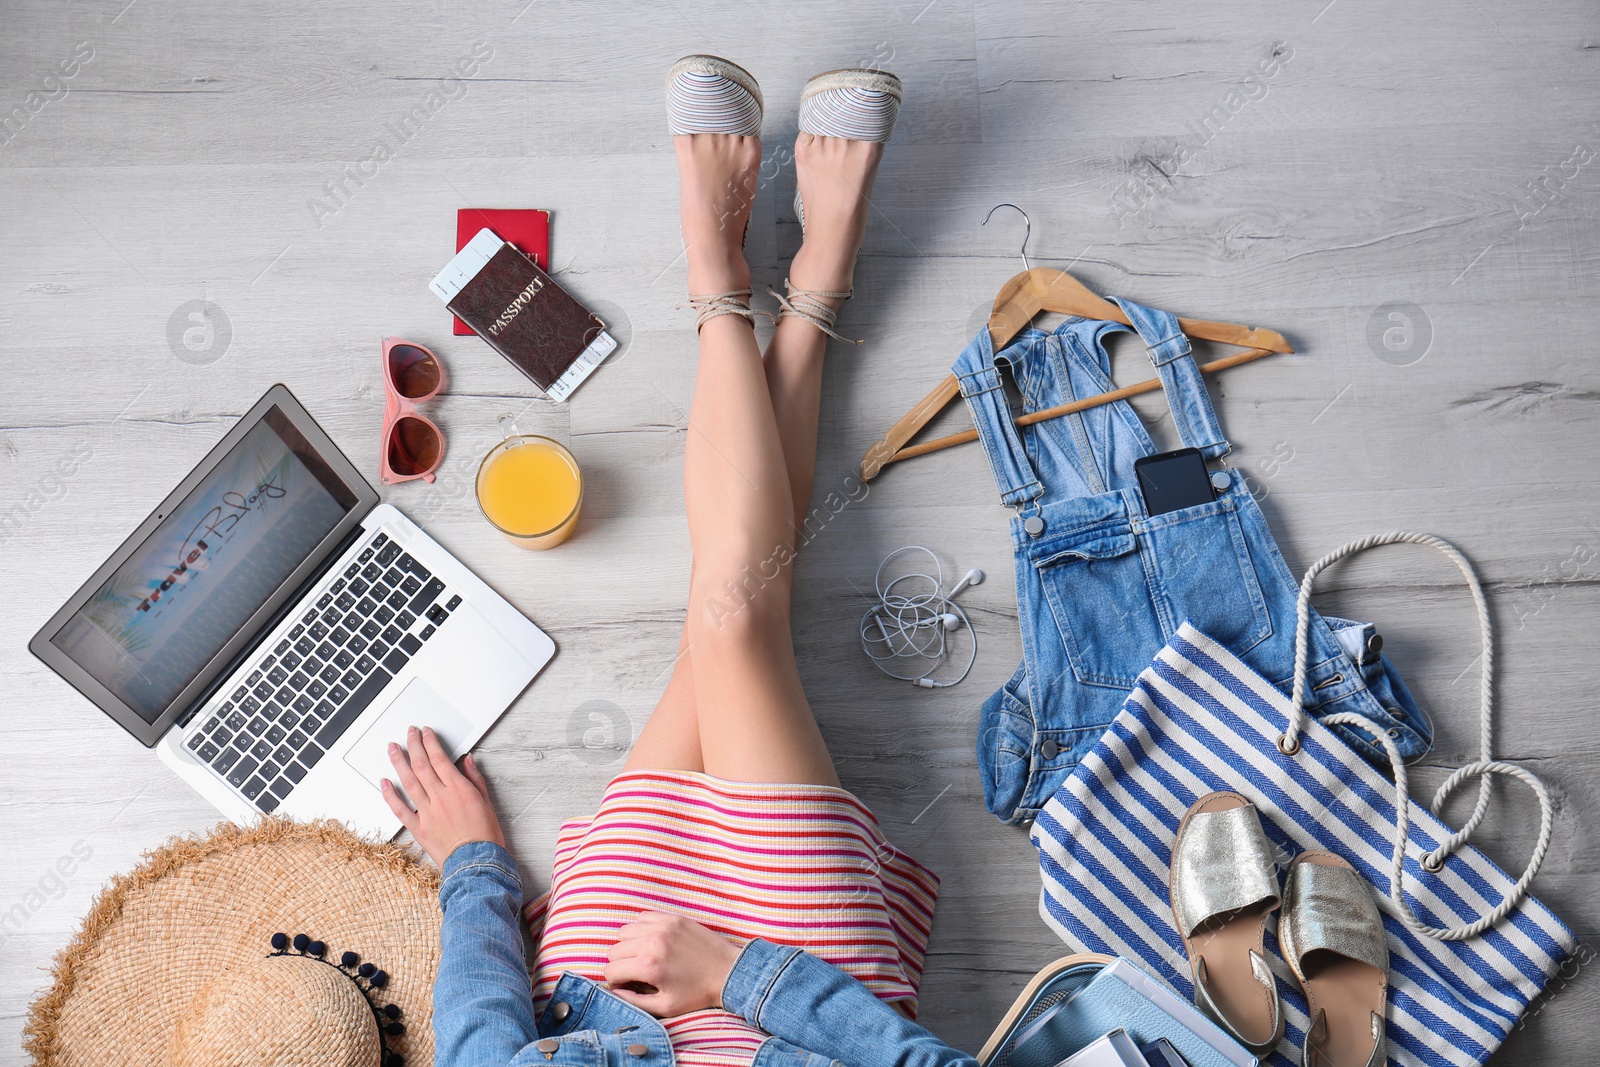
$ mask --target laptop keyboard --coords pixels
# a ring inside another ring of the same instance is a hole
[[[263,655],[228,698],[207,717],[186,742],[188,748],[217,771],[233,789],[265,813],[272,813],[461,603],[460,595],[449,595],[445,584],[386,534],[378,534],[315,601],[283,639]]]

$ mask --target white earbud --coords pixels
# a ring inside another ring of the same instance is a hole
[[[960,618],[952,613],[945,613],[938,616],[940,622],[944,629],[948,631],[953,631],[960,628],[961,622]]]
[[[981,584],[985,578],[984,572],[976,567],[968,571],[947,596],[953,598],[969,586]]]

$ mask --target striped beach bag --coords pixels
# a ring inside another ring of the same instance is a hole
[[[1524,769],[1489,757],[1492,644],[1486,601],[1468,562],[1451,546],[1429,535],[1392,533],[1356,541],[1317,561],[1302,581],[1294,693],[1288,698],[1221,645],[1185,623],[1145,671],[1116,719],[1040,813],[1031,832],[1042,866],[1041,914],[1073,950],[1116,954],[1141,961],[1189,998],[1194,984],[1169,904],[1168,878],[1172,843],[1184,811],[1199,796],[1218,789],[1239,792],[1255,805],[1283,868],[1304,849],[1328,849],[1346,858],[1369,882],[1385,920],[1390,960],[1387,1025],[1390,1062],[1408,1067],[1467,1067],[1485,1062],[1578,945],[1572,932],[1527,890],[1548,845],[1553,811],[1541,782]],[[1408,801],[1404,764],[1376,726],[1352,714],[1313,721],[1302,711],[1305,626],[1312,582],[1323,568],[1352,552],[1397,540],[1432,545],[1457,562],[1474,596],[1483,632],[1482,759],[1455,772],[1434,796],[1433,807],[1469,777],[1481,778],[1478,803],[1461,831],[1452,831],[1430,811]],[[1542,813],[1539,839],[1523,877],[1512,878],[1466,841],[1488,807],[1490,775],[1517,778],[1537,793]],[[1277,1067],[1297,1067],[1308,1018],[1304,996],[1268,937],[1287,1023],[1285,1039],[1265,1062]],[[1364,729],[1387,747],[1398,779],[1392,783],[1323,724],[1342,722]]]

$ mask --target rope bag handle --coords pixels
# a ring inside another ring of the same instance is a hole
[[[1543,782],[1526,768],[1492,759],[1493,684],[1493,648],[1492,627],[1486,596],[1469,561],[1450,543],[1429,534],[1393,531],[1354,540],[1318,559],[1306,572],[1298,592],[1294,674],[1290,714],[1284,731],[1276,741],[1279,751],[1290,758],[1301,750],[1300,735],[1305,725],[1306,668],[1309,651],[1310,598],[1315,579],[1326,568],[1345,557],[1381,545],[1410,542],[1435,548],[1453,561],[1465,579],[1475,604],[1482,638],[1480,688],[1480,755],[1478,761],[1460,767],[1439,787],[1430,805],[1436,813],[1461,783],[1474,776],[1480,779],[1479,795],[1473,811],[1463,828],[1423,855],[1420,865],[1431,873],[1443,870],[1445,859],[1465,844],[1486,815],[1491,790],[1490,775],[1501,775],[1522,781],[1536,794],[1540,807],[1540,825],[1537,842],[1522,876],[1500,904],[1471,924],[1450,928],[1430,927],[1417,918],[1405,898],[1403,883],[1404,863],[1409,836],[1409,799],[1407,770],[1396,745],[1386,730],[1363,715],[1342,711],[1319,719],[1323,724],[1352,726],[1369,734],[1384,748],[1394,772],[1396,827],[1389,895],[1403,923],[1414,932],[1440,941],[1458,941],[1475,937],[1499,922],[1520,904],[1546,856],[1552,832],[1553,806]]]

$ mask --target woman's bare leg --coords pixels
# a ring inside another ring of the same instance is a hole
[[[803,750],[799,761],[758,754],[753,762],[739,744],[714,744],[720,754],[708,757],[702,735],[705,724],[696,701],[698,658],[691,649],[695,592],[691,592],[691,617],[686,623],[673,675],[623,770],[652,768],[703,770],[734,779],[838,782],[807,706],[800,739],[786,734],[754,738],[761,748],[780,748],[798,741]],[[791,267],[790,279],[798,289],[848,290],[867,217],[867,197],[882,151],[881,145],[801,134],[796,145],[800,190],[807,207],[807,238]],[[822,363],[828,337],[805,321],[788,316],[779,323],[765,356],[764,373],[789,486],[793,529],[800,528],[808,506],[815,464]],[[730,610],[742,611],[781,581],[784,606],[782,642],[793,673],[792,646],[788,644],[787,607],[790,563],[794,544],[792,537],[761,557],[749,576],[728,578],[740,592],[707,609],[721,623]],[[809,738],[813,734],[829,774],[814,773],[821,769]],[[747,286],[748,272],[739,273],[740,262],[728,277],[747,279],[727,289]],[[727,256],[713,244],[712,262],[725,263]],[[792,683],[783,682],[787,693],[799,692],[797,672]],[[810,774],[781,773],[796,763]],[[692,223],[685,202],[685,235],[688,240]],[[701,288],[691,279],[691,293],[726,290]],[[728,229],[727,205],[716,207]],[[793,726],[784,715],[778,717],[786,732]],[[685,169],[685,199],[689,197],[689,172]],[[691,579],[691,590],[703,589],[705,584]],[[702,366],[705,370],[705,340],[702,336]],[[686,489],[691,476],[686,457]]]
[[[799,133],[795,153],[799,191],[806,208],[806,236],[789,269],[789,279],[796,288],[823,291],[850,291],[856,257],[864,236],[870,204],[868,200],[884,145]],[[816,461],[823,359],[829,336],[799,317],[785,316],[779,321],[766,354],[766,375],[789,473],[796,528],[802,527],[809,507]],[[843,301],[830,299],[824,302],[836,307]]]
[[[680,637],[677,654],[667,686],[630,751],[622,769],[623,773],[641,770],[676,770],[702,772],[706,769],[700,740],[698,714],[694,698],[693,662],[688,652],[688,630],[686,625]]]
[[[789,631],[793,504],[785,460],[759,349],[749,320],[730,315],[708,320],[700,330],[700,359],[685,448],[685,500],[694,561],[686,623],[702,752],[707,773],[752,781],[838,783],[800,682]],[[690,294],[722,293],[749,287],[750,277],[741,246],[760,156],[758,139],[704,134],[675,137],[682,189],[681,204]]]

